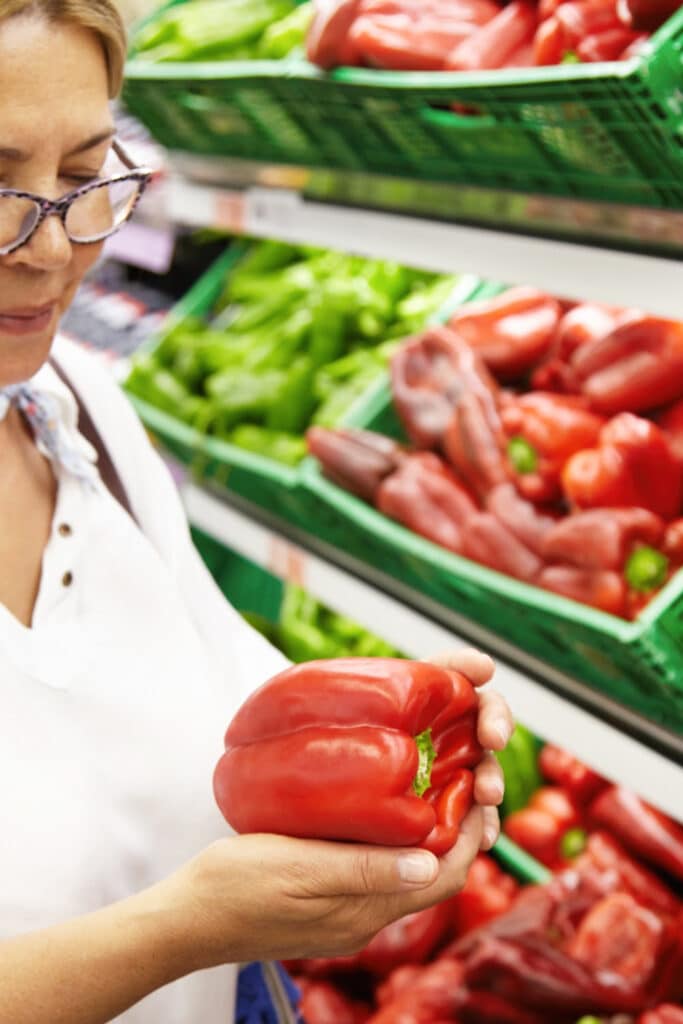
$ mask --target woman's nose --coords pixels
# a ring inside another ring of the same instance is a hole
[[[5,265],[22,265],[36,270],[51,271],[62,269],[70,263],[72,256],[72,244],[67,236],[63,223],[58,215],[50,215],[41,223],[28,242],[13,253],[4,258]]]

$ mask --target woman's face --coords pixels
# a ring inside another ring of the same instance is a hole
[[[100,174],[110,147],[113,126],[108,101],[107,75],[103,49],[94,35],[74,25],[50,24],[40,18],[20,16],[0,23],[0,187],[29,192],[54,200]],[[83,278],[100,254],[101,244],[71,245],[58,215],[46,218],[27,244],[9,255],[0,256],[0,387],[30,378],[47,358],[58,323]]]

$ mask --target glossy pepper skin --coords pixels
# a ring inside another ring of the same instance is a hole
[[[625,617],[627,604],[627,587],[622,575],[611,570],[581,568],[573,565],[553,565],[544,567],[534,579],[535,585],[559,595],[619,617]]]
[[[327,477],[339,486],[369,502],[373,502],[382,481],[396,469],[402,460],[404,452],[400,445],[385,436],[368,431],[341,428],[331,429],[315,426],[307,431],[306,438],[309,452],[319,460]]]
[[[468,521],[478,511],[474,499],[458,480],[446,464],[436,454],[425,452],[407,456],[396,471],[386,478],[378,488],[375,498],[376,507],[386,515],[426,538],[455,553],[461,553],[463,546],[463,531]]]
[[[353,65],[357,63],[357,55],[349,39],[349,32],[354,21],[360,10],[361,0],[316,0],[314,17],[307,36],[307,56],[312,63],[327,69],[340,65]]]
[[[488,567],[523,581],[530,582],[534,580],[542,569],[543,562],[492,514],[483,512],[475,515],[468,521],[464,536],[463,554],[470,559]]]
[[[485,924],[508,910],[519,889],[517,882],[509,875],[502,871],[491,857],[479,854],[469,870],[465,885],[462,890],[447,903],[450,916],[450,928],[456,940],[465,934]]]
[[[655,913],[638,903],[631,895],[617,892],[609,894],[595,904],[582,919],[575,934],[566,946],[566,950],[572,958],[589,968],[613,972],[633,982],[643,989],[647,987],[656,968],[664,936],[664,923]]]
[[[486,509],[490,512],[523,544],[538,556],[542,558],[545,539],[557,522],[557,516],[545,511],[540,507],[521,496],[513,483],[502,483],[493,488],[486,496]]]
[[[567,793],[558,787],[543,787],[534,794],[527,807],[507,816],[503,826],[506,835],[542,863],[553,869],[559,867],[567,860],[562,845],[565,834],[580,824],[580,816],[577,808]]]
[[[532,41],[537,23],[537,16],[534,6],[524,0],[512,0],[511,4],[504,8],[489,22],[453,49],[446,63],[446,69],[454,71],[474,71],[486,68],[490,69],[503,67],[514,53],[523,45]]]
[[[557,300],[543,292],[527,287],[519,287],[507,291],[496,297],[466,304],[451,317],[448,325],[480,355],[484,362],[496,377],[503,380],[517,380],[541,361],[550,350],[561,316],[561,308]],[[535,17],[527,4],[515,2],[509,5],[498,17],[526,27],[525,34],[530,27],[533,35]],[[499,27],[495,18],[482,32],[492,32]],[[476,41],[474,36],[463,48],[468,47],[472,58],[472,48]],[[508,43],[512,42],[512,36],[508,36]]]
[[[624,566],[629,553],[635,545],[658,545],[662,540],[665,530],[664,520],[644,508],[607,508],[591,509],[576,513],[560,520],[545,534],[541,552],[547,562],[562,562],[588,569],[600,569],[620,571]]]
[[[419,973],[412,973],[410,984],[400,989],[394,997],[383,1003],[377,1012],[370,1017],[368,1024],[432,1024],[436,1024],[457,1019],[457,1011],[463,1000],[463,989],[462,984],[463,968],[456,960],[441,959],[419,969]]]
[[[372,67],[406,71],[438,71],[444,69],[450,52],[472,33],[475,26],[469,21],[454,16],[448,19],[438,14],[431,15],[424,13],[419,17],[411,17],[412,12],[405,12],[361,14],[353,24],[350,34],[351,41],[364,63]]]
[[[462,396],[454,411],[443,438],[443,449],[450,464],[467,487],[482,500],[490,490],[508,478],[508,471],[504,454],[504,437],[497,410],[485,396],[472,392]]]
[[[611,420],[601,430],[598,447],[586,449],[572,456],[565,466],[562,475],[565,496],[577,508],[605,507],[638,507],[647,509],[666,520],[674,519],[679,513],[683,499],[683,483],[677,461],[662,431],[653,422],[629,413],[623,413]]]
[[[631,319],[619,326],[607,337],[577,349],[572,360],[572,366],[579,379],[581,390],[596,411],[608,414],[623,412],[643,412],[656,409],[683,396],[683,323],[675,321],[643,316]],[[566,3],[561,10],[571,5]]]
[[[296,980],[302,992],[299,1010],[306,1024],[363,1024],[370,1016],[370,1009],[367,1005],[354,1001],[329,981],[302,978]]]
[[[430,327],[421,334],[409,340],[397,350],[391,361],[391,382],[395,407],[410,440],[417,448],[434,448],[440,445],[454,410],[464,395],[471,393],[480,395],[488,410],[495,410],[498,389],[496,383],[475,351],[452,331],[444,327]]]
[[[683,471],[683,398],[671,405],[664,412],[657,417],[657,422],[660,427],[665,433],[674,453],[679,460]]]
[[[573,800],[578,806],[583,807],[603,789],[610,784],[598,774],[567,751],[553,744],[545,744],[539,756],[539,767],[544,778],[567,791]]]
[[[501,407],[501,419],[507,438],[507,451],[514,475],[515,484],[522,495],[532,501],[539,502],[555,500],[561,496],[561,472],[568,459],[577,452],[595,446],[606,420],[589,410],[586,401],[577,396],[567,396],[541,392],[530,392],[506,401]]]
[[[619,786],[612,786],[597,797],[589,809],[589,818],[598,827],[607,829],[631,851],[649,863],[667,872],[679,881],[683,879],[683,827],[661,812],[647,804],[631,791]]]
[[[357,965],[378,978],[385,978],[395,969],[406,964],[422,964],[429,960],[435,950],[447,934],[450,922],[450,911],[447,903],[442,903],[393,922],[378,933],[364,950],[357,955]]]
[[[642,30],[654,31],[668,19],[680,6],[680,0],[618,0],[617,6],[619,17],[623,23],[637,29]]]
[[[308,663],[285,670],[257,690],[241,707],[225,734],[225,751],[214,772],[214,792],[219,808],[237,832],[269,832],[307,838],[357,841],[387,845],[420,845],[440,856],[454,844],[463,818],[472,804],[473,780],[472,770],[484,753],[479,749],[468,767],[457,770],[442,788],[429,788],[429,773],[417,741],[428,729],[440,752],[436,760],[448,757],[450,750],[440,739],[460,719],[478,706],[474,689],[464,676],[425,663],[386,658],[352,658]]]
[[[643,906],[651,909],[664,919],[677,917],[680,910],[680,903],[672,891],[651,871],[627,852],[623,845],[609,833],[602,829],[589,833],[585,849],[573,863],[573,868],[581,875],[586,874],[590,876],[596,872],[615,876],[618,889],[631,895]]]
[[[679,1005],[669,1004],[663,1004],[656,1008],[648,1011],[638,1017],[637,1024],[683,1024],[683,1007]]]

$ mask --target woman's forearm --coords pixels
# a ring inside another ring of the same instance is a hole
[[[191,968],[185,958],[182,934],[163,898],[162,890],[154,888],[96,912],[41,931],[0,942],[0,1024],[104,1024],[155,990],[189,972]]]

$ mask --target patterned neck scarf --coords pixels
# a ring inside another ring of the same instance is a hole
[[[62,468],[81,481],[90,485],[94,485],[95,472],[92,464],[70,439],[61,422],[59,406],[54,396],[38,389],[29,383],[10,386],[0,390],[0,422],[4,419],[12,405],[20,411],[31,428],[39,450],[54,463],[56,467]]]

